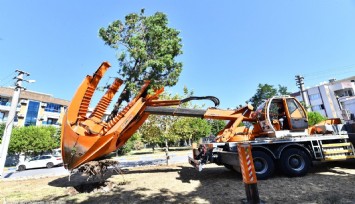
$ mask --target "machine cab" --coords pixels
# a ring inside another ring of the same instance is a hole
[[[256,110],[257,115],[261,129],[268,135],[271,136],[281,137],[286,136],[293,136],[304,135],[308,127],[308,123],[307,116],[306,112],[302,105],[295,98],[288,96],[276,96],[278,97],[273,97],[259,105]]]

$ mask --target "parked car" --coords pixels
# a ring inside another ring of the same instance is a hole
[[[39,155],[29,160],[22,162],[21,161],[18,165],[17,163],[16,169],[19,171],[22,171],[27,169],[38,168],[42,168],[44,167],[51,168],[55,166],[58,166],[63,164],[63,161],[61,156],[45,155]]]

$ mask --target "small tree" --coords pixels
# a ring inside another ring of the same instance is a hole
[[[151,115],[145,123],[141,126],[139,130],[140,134],[142,134],[143,138],[143,141],[148,143],[152,144],[153,151],[155,150],[154,148],[156,144],[164,142],[163,141],[163,132],[158,123],[157,122],[159,118],[159,116],[155,116]]]
[[[308,122],[309,126],[312,126],[322,121],[326,120],[326,117],[325,117],[321,114],[318,112],[309,112],[307,113],[308,117]]]

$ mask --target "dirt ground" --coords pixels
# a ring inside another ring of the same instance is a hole
[[[239,203],[246,198],[244,185],[240,174],[219,166],[211,165],[199,173],[190,166],[183,164],[180,165],[145,167],[139,167],[126,170],[123,175],[112,174],[106,175],[107,181],[97,179],[86,181],[87,177],[73,175],[70,182],[67,177],[46,178],[26,180],[0,181],[0,202],[10,202],[49,201],[59,203]],[[355,160],[346,162],[337,162],[316,164],[307,176],[295,178],[289,178],[279,174],[269,180],[258,181],[259,198],[266,203],[355,203]]]

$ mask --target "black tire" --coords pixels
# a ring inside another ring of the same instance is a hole
[[[258,180],[263,180],[273,176],[273,175],[275,171],[275,164],[273,159],[266,153],[262,151],[252,151],[254,166],[256,174]]]
[[[302,150],[294,148],[289,148],[291,149],[286,149],[282,154],[280,158],[280,168],[283,173],[288,176],[293,177],[302,176],[306,175],[310,167],[311,163],[311,161],[307,154]]]
[[[25,165],[21,165],[18,167],[18,171],[22,171],[26,170],[26,166]]]
[[[55,165],[51,162],[48,162],[46,165],[47,168],[51,168]]]

